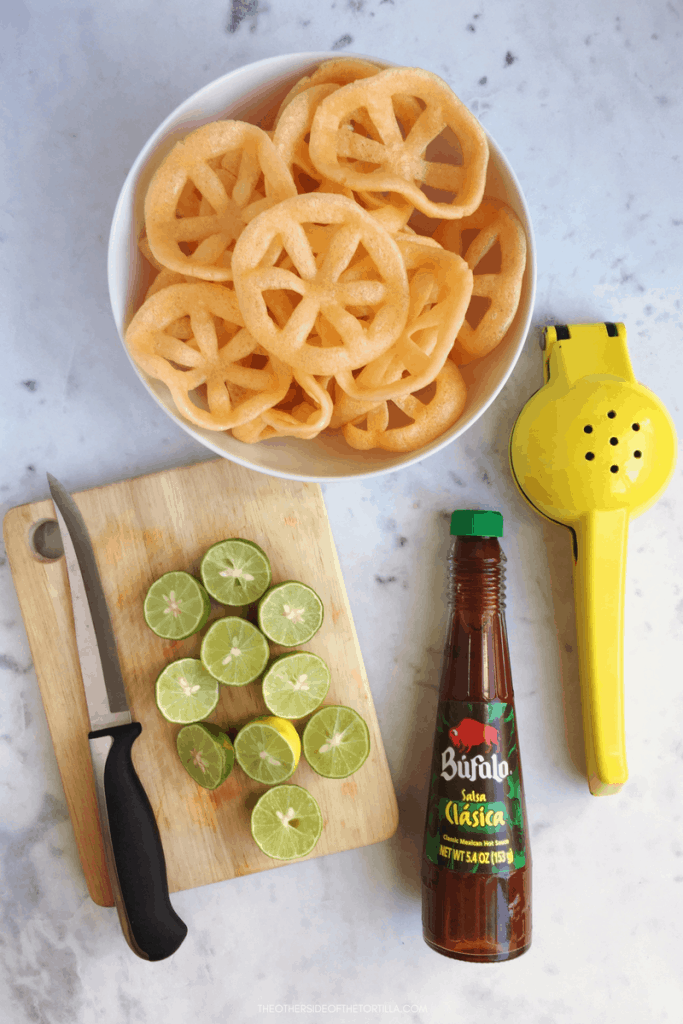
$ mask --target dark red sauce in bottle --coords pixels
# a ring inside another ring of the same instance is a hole
[[[516,958],[528,949],[531,941],[531,861],[504,609],[504,556],[497,538],[503,534],[501,513],[460,509],[452,514],[451,532],[454,536],[450,556],[450,627],[443,661],[425,833],[422,876],[423,935],[428,945],[445,956],[478,962],[495,962]]]

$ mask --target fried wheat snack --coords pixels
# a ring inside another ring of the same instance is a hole
[[[247,227],[236,244],[232,262],[235,290],[246,326],[264,348],[297,370],[316,375],[331,375],[342,369],[354,369],[384,353],[396,340],[405,326],[409,302],[408,282],[403,257],[392,236],[355,203],[343,196],[313,193],[286,200],[262,214]],[[362,279],[348,280],[344,275],[355,259],[368,265]],[[320,228],[330,227],[328,248],[316,257],[313,242],[320,237]],[[289,302],[292,295],[297,301],[290,316],[281,324],[283,296]],[[292,269],[276,265],[278,248]],[[349,310],[360,306],[364,312],[359,317]]]
[[[409,277],[410,303],[406,327],[397,341],[382,356],[365,366],[356,378],[347,369],[336,373],[336,380],[347,395],[360,401],[381,401],[405,397],[431,383],[444,365],[462,326],[472,291],[472,272],[461,258],[442,248],[425,245],[400,236],[395,236],[404,258]]]
[[[279,119],[273,137],[274,144],[293,178],[299,194],[315,191],[326,191],[325,187],[326,180],[317,170],[311,161],[308,150],[308,139],[313,118],[322,100],[338,89],[339,85],[328,83],[307,88],[299,92],[289,103]],[[333,182],[330,191],[335,191],[352,197],[352,192]]]
[[[311,160],[322,175],[355,190],[399,193],[424,214],[433,218],[455,219],[472,213],[480,203],[483,194],[488,158],[488,143],[482,127],[441,78],[421,69],[398,68],[384,71],[370,78],[340,88],[321,103],[313,119],[309,148]],[[447,128],[453,133],[461,150],[462,164],[444,162],[427,157],[426,150]],[[401,121],[398,104],[406,104],[405,96],[417,101],[424,108],[408,129]],[[424,190],[425,185],[446,194],[444,201],[430,199]],[[376,130],[369,135],[355,128],[367,122],[368,117]]]
[[[460,366],[487,354],[499,344],[509,328],[518,307],[526,258],[526,237],[519,218],[509,206],[499,199],[485,198],[474,213],[459,221],[442,223],[434,235],[447,248],[461,255],[473,272],[472,306],[477,299],[480,306],[489,303],[475,327],[465,320],[459,332],[450,357]],[[497,242],[500,250],[499,264],[494,271],[484,269],[486,256],[491,253]]]
[[[390,417],[389,402],[383,402],[367,413],[367,430],[355,423],[348,423],[343,428],[344,437],[352,447],[363,450],[378,448],[389,451],[408,452],[421,448],[441,435],[455,423],[463,412],[466,401],[466,387],[460,372],[451,360],[447,360],[435,380],[434,394],[425,402],[413,394],[400,398],[393,399],[394,404],[413,421],[406,426],[389,427]]]
[[[145,215],[147,238],[153,256],[165,267],[176,272],[209,281],[226,281],[232,279],[230,248],[248,223],[261,212],[296,194],[294,182],[268,135],[256,126],[236,121],[218,121],[201,127],[176,144],[155,173],[145,198]],[[200,199],[198,212],[184,213],[183,208],[194,211],[195,191]]]
[[[210,430],[221,431],[247,423],[282,400],[288,391],[292,377],[291,370],[276,358],[266,355],[262,369],[245,365],[258,349],[258,342],[246,329],[233,291],[221,285],[200,282],[170,285],[149,298],[136,314],[126,332],[126,343],[133,359],[150,376],[166,384],[179,411],[193,424]],[[199,396],[205,388],[207,407],[200,407]],[[185,324],[185,338],[178,337],[178,324]]]
[[[248,424],[233,430],[233,436],[249,443],[274,437],[282,437],[289,436],[311,440],[329,425],[333,409],[333,400],[326,387],[327,379],[299,373],[294,378],[297,385],[296,392],[303,400],[296,403],[289,410],[282,408],[286,401],[262,414]]]
[[[326,84],[344,85],[357,80],[373,76],[381,70],[378,66],[359,58],[346,57],[332,59],[321,63],[312,75],[302,77],[292,88],[283,101],[278,111],[275,124],[276,129],[284,111],[291,102],[303,91],[315,86]]]
[[[283,112],[274,135],[274,143],[293,177],[299,194],[314,192],[341,194],[357,202],[391,233],[396,232],[405,227],[414,209],[413,205],[400,195],[375,193],[363,191],[357,194],[341,183],[328,179],[318,171],[310,158],[309,149],[310,130],[316,111],[323,100],[341,87],[336,84],[329,83],[305,89],[295,96]]]

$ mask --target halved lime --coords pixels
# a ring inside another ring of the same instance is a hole
[[[235,760],[235,756],[234,747],[228,735],[224,730],[212,723],[203,722],[202,725],[215,739],[222,751],[224,756],[224,764],[223,775],[221,781],[224,781],[230,774],[234,766]]]
[[[295,581],[287,581],[271,588],[261,599],[258,606],[258,620],[259,626],[265,635],[276,644],[289,647],[304,643],[311,639],[321,626],[323,620],[324,610],[322,602],[313,589],[306,585]]]
[[[219,683],[207,670],[199,659],[184,658],[172,662],[163,669],[156,681],[156,702],[161,713],[167,721],[182,724],[196,723],[210,715],[217,705],[219,698]]]
[[[322,832],[323,822],[319,806],[311,794],[301,787],[294,785],[280,785],[266,791],[257,802],[252,812],[251,821],[252,836],[262,851],[271,858],[282,860],[290,860],[308,855],[315,846]]]
[[[215,726],[211,727],[204,723],[186,725],[179,732],[177,738],[177,748],[180,759],[187,771],[196,782],[204,788],[211,790],[216,789],[229,775],[234,763],[234,752],[228,736]]]
[[[279,656],[271,663],[263,677],[263,695],[265,704],[273,714],[289,719],[301,718],[313,711],[321,704],[327,693],[330,681],[330,671],[323,659],[311,652],[295,652]]]
[[[209,597],[203,586],[191,575],[183,571],[173,571],[165,574],[153,583],[147,593],[143,608],[145,620],[150,628],[159,636],[168,639],[180,640],[190,636],[202,629],[209,617],[211,606]]]
[[[329,778],[344,778],[352,774],[360,768],[367,758],[370,750],[370,740],[368,727],[362,717],[354,710],[345,706],[328,705],[316,712],[307,723],[303,733],[303,753],[310,765],[319,775]]]
[[[301,741],[292,723],[277,716],[261,716],[243,726],[235,738],[235,753],[238,763],[249,777],[261,783],[272,785],[283,782],[292,775],[298,764],[301,751]]]
[[[232,538],[214,544],[203,557],[200,568],[202,579],[207,591],[214,599],[223,604],[233,606],[244,606],[256,601],[270,587],[271,577],[271,569],[269,560],[264,551],[254,542],[238,538]]]
[[[266,639],[256,626],[246,620],[236,616],[227,616],[215,621],[210,627],[205,635],[201,645],[201,660],[211,675],[224,684],[236,686],[246,685],[259,677],[268,662],[269,650]]]

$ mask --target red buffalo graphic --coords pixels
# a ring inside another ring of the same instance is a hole
[[[485,743],[489,753],[494,745],[498,751],[500,747],[498,730],[493,726],[482,723],[470,718],[465,718],[457,726],[450,729],[449,734],[451,740],[456,749],[468,753],[471,748]]]

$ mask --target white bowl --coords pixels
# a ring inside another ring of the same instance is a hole
[[[186,432],[215,453],[254,470],[290,479],[323,481],[377,475],[410,465],[441,449],[466,431],[492,403],[509,377],[522,350],[532,314],[535,289],[535,248],[528,210],[519,183],[501,151],[489,135],[490,155],[485,194],[501,198],[514,208],[525,228],[528,242],[528,257],[517,314],[503,342],[487,356],[461,369],[468,388],[467,404],[461,417],[451,429],[416,453],[394,453],[375,450],[361,452],[350,448],[341,436],[320,435],[314,440],[283,438],[247,445],[227,433],[209,431],[189,424],[176,410],[166,386],[132,365],[154,399]],[[123,336],[154,275],[139,251],[137,242],[143,226],[144,197],[152,175],[172,146],[190,131],[215,119],[238,119],[257,123],[276,110],[293,83],[324,60],[340,55],[332,52],[290,54],[269,58],[241,67],[208,84],[180,105],[157,129],[136,159],[121,190],[113,218],[108,249],[108,281],[113,314],[124,347]],[[392,64],[370,57],[373,62],[388,67]]]

